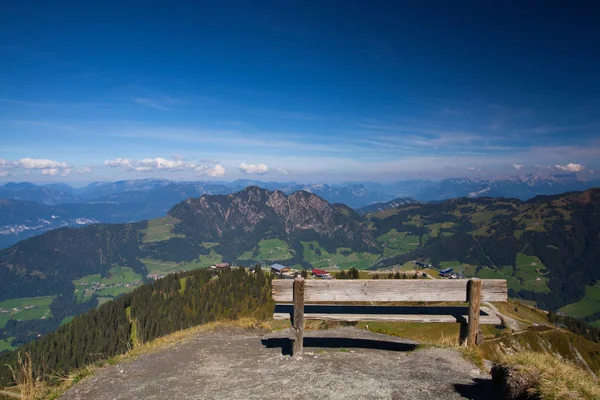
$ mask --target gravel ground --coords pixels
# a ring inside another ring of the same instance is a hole
[[[104,368],[76,385],[60,398],[64,400],[163,399],[368,399],[494,399],[491,378],[463,359],[459,353],[448,349],[426,349],[413,351],[416,342],[348,327],[328,330],[306,331],[304,355],[296,360],[288,355],[291,344],[289,331],[274,332],[264,335],[255,331],[230,328],[198,334],[179,344],[141,356],[134,360]]]

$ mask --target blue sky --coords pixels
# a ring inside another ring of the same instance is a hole
[[[0,6],[0,181],[75,182],[156,177],[183,180],[230,180],[247,177],[268,180],[338,182],[352,180],[390,181],[409,178],[490,177],[534,173],[576,172],[583,180],[600,176],[600,8],[593,2],[490,2],[403,1],[207,2],[121,2],[109,1],[7,1]]]

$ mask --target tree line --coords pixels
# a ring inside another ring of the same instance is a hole
[[[126,352],[137,343],[143,343],[179,330],[220,319],[233,319],[250,316],[263,320],[272,316],[274,306],[270,289],[271,276],[264,273],[258,266],[253,273],[241,268],[227,269],[218,272],[204,269],[172,274],[151,284],[146,284],[131,292],[76,317],[69,323],[50,333],[11,352],[0,355],[0,387],[12,383],[12,375],[9,366],[16,366],[18,353],[31,352],[35,376],[51,382],[79,368]]]

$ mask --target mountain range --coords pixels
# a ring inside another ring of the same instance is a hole
[[[7,199],[0,202],[0,248],[7,247],[23,239],[37,235],[51,229],[78,226],[91,223],[110,223],[131,222],[156,218],[164,215],[176,204],[186,199],[199,197],[205,194],[230,194],[251,186],[257,186],[270,190],[278,190],[288,194],[301,190],[313,193],[332,203],[343,203],[363,213],[393,207],[404,202],[415,202],[439,201],[457,197],[509,197],[525,200],[541,194],[555,194],[600,186],[600,181],[579,181],[575,174],[557,174],[548,176],[536,175],[487,180],[464,178],[447,179],[442,181],[406,180],[384,184],[371,182],[351,182],[338,185],[318,184],[300,184],[293,182],[264,182],[252,180],[239,180],[232,182],[179,182],[167,180],[151,179],[91,183],[81,188],[75,188],[65,184],[38,185],[30,183],[10,183],[0,186],[0,199]]]
[[[244,265],[282,263],[297,268],[414,269],[416,260],[442,268],[453,268],[458,275],[507,279],[510,296],[530,301],[545,309],[557,310],[596,324],[600,324],[600,270],[596,268],[600,261],[600,189],[549,196],[539,196],[526,201],[502,198],[461,198],[432,203],[406,203],[364,215],[343,204],[332,204],[313,193],[301,191],[288,194],[252,186],[230,195],[205,195],[180,202],[163,217],[141,222],[120,224],[93,224],[78,228],[56,229],[20,242],[8,249],[0,250],[0,309],[3,300],[48,296],[51,319],[31,321],[8,321],[0,335],[0,340],[10,337],[17,343],[23,343],[36,335],[56,328],[62,320],[131,290],[139,284],[173,272],[205,267],[221,262]]]

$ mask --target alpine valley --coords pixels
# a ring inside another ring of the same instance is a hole
[[[117,224],[93,224],[78,228],[59,228],[23,241],[0,252],[0,309],[8,310],[32,298],[36,306],[29,312],[41,314],[34,318],[16,318],[6,313],[0,315],[0,339],[10,348],[53,330],[73,316],[132,290],[143,283],[172,272],[202,268],[221,262],[248,266],[278,262],[296,268],[414,269],[414,260],[421,260],[438,267],[451,267],[464,276],[507,279],[511,297],[527,300],[544,309],[558,310],[596,325],[600,325],[600,233],[600,188],[526,200],[484,197],[452,199],[435,203],[403,202],[363,215],[346,205],[329,202],[313,193],[299,190],[290,194],[251,186],[233,194],[223,195],[205,195],[180,202],[163,217],[140,222]]]
[[[549,175],[527,175],[504,178],[484,179],[456,178],[439,181],[415,180],[404,180],[384,184],[371,182],[352,182],[334,185],[318,183],[314,184],[300,184],[293,182],[264,182],[244,179],[231,182],[202,182],[198,181],[182,182],[160,179],[144,179],[113,182],[94,182],[80,188],[75,188],[65,184],[54,184],[38,185],[26,182],[20,183],[8,183],[0,187],[0,248],[5,248],[22,240],[56,228],[81,226],[93,223],[116,223],[140,221],[164,216],[172,207],[183,200],[208,194],[230,194],[251,186],[257,186],[270,190],[278,190],[288,194],[301,190],[313,193],[332,203],[343,203],[363,213],[372,212],[406,203],[420,201],[442,201],[450,198],[487,196],[516,198],[526,200],[540,194],[556,194],[600,186],[600,181],[580,181],[573,172]]]

